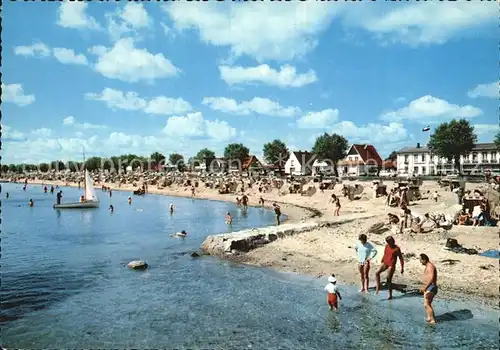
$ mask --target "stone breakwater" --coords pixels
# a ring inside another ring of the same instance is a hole
[[[357,217],[355,218],[349,218],[333,221],[323,221],[282,224],[278,226],[272,226],[261,228],[256,228],[244,230],[232,233],[212,235],[206,237],[200,247],[203,252],[210,255],[220,257],[227,257],[236,256],[270,243],[278,239],[298,234],[312,231],[316,229],[327,227],[335,227],[341,224],[355,221],[361,218]]]

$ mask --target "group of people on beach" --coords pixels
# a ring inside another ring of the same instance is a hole
[[[381,274],[387,271],[387,276],[388,300],[393,300],[393,284],[392,282],[398,259],[400,264],[400,273],[404,274],[404,262],[403,253],[391,235],[385,238],[386,244],[380,266],[375,275],[376,284],[375,289],[375,294],[378,294],[381,288]],[[436,323],[432,302],[438,291],[437,280],[437,269],[426,254],[420,254],[420,263],[425,266],[424,275],[424,285],[419,291],[424,295],[424,305],[427,315],[427,321],[430,325]],[[369,293],[369,275],[372,261],[378,254],[377,249],[368,240],[366,234],[360,234],[354,248],[357,254],[358,266],[358,270],[360,274],[361,284],[360,292]],[[338,310],[338,300],[342,299],[336,283],[337,283],[336,277],[333,273],[328,279],[328,283],[325,289],[328,292],[327,301],[330,310]]]

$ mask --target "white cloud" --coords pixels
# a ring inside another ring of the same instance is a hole
[[[174,99],[163,96],[158,96],[149,101],[147,106],[144,110],[145,113],[167,115],[185,113],[190,111],[194,108],[188,102],[181,98]]]
[[[317,112],[310,112],[303,116],[297,120],[297,127],[304,129],[320,129],[328,127],[332,125],[338,119],[339,115],[339,109],[327,109]]]
[[[500,92],[499,94],[500,86],[500,81],[496,81],[498,82],[494,82],[487,84],[480,84],[478,85],[473,89],[468,92],[468,96],[472,98],[484,97],[489,98],[495,98],[499,99],[500,97]]]
[[[476,107],[470,105],[460,106],[432,96],[427,95],[411,101],[409,105],[396,111],[390,111],[385,113],[380,117],[384,120],[389,121],[394,121],[411,120],[420,122],[425,124],[428,123],[438,122],[446,119],[457,118],[471,118],[479,116],[483,114],[482,110]]]
[[[100,29],[100,27],[96,20],[92,17],[86,14],[88,4],[83,2],[73,2],[63,1],[59,7],[58,12],[59,17],[57,23],[58,25],[66,28],[81,29]]]
[[[388,43],[401,43],[413,46],[424,44],[442,44],[455,37],[461,36],[472,28],[482,27],[486,24],[494,24],[498,21],[497,6],[494,2],[464,2],[446,3],[430,2],[417,2],[395,6],[391,4],[370,4],[347,8],[343,16],[344,24],[348,26],[360,27],[375,34],[378,38]]]
[[[63,125],[74,125],[75,123],[75,118],[73,116],[69,116],[63,119]]]
[[[51,50],[46,44],[38,42],[33,44],[29,46],[18,46],[14,47],[14,54],[17,55],[24,56],[43,57],[47,57],[51,55]]]
[[[45,44],[41,43],[36,43],[30,46],[20,46],[14,47],[14,51],[15,55],[27,56],[36,57],[48,57],[53,55],[60,63],[67,64],[87,65],[88,63],[87,58],[82,54],[77,54],[74,50],[65,48],[56,48],[52,49]]]
[[[52,136],[52,130],[48,128],[41,128],[39,129],[38,129],[31,131],[31,134],[37,137],[42,138],[47,138],[51,136]]]
[[[165,78],[177,75],[181,70],[173,65],[171,61],[164,57],[162,53],[153,54],[144,49],[135,48],[133,38],[119,39],[112,48],[108,48],[101,46],[96,46],[90,49],[91,52],[99,57],[94,69],[107,78],[116,79],[132,83],[142,81],[152,81],[156,79]]]
[[[69,116],[63,119],[63,125],[67,126],[71,126],[78,129],[83,129],[87,130],[92,129],[92,130],[99,129],[107,129],[107,126],[98,124],[86,123],[88,122],[81,123],[77,123],[75,118],[73,116]]]
[[[474,124],[474,129],[479,138],[483,138],[486,139],[486,142],[492,142],[493,139],[495,134],[500,131],[500,123],[498,124]]]
[[[2,141],[5,142],[17,142],[26,140],[26,136],[21,132],[10,127],[10,126],[6,125],[2,125],[1,127],[2,135]],[[4,149],[3,148],[4,152],[6,151],[5,147]]]
[[[72,49],[60,48],[54,48],[53,50],[54,56],[58,61],[64,64],[68,64],[87,65],[88,63],[87,58],[82,54],[76,54]]]
[[[226,141],[236,136],[236,129],[230,126],[227,122],[216,120],[215,121],[205,120],[201,112],[197,112],[193,113],[190,113],[185,116],[173,116],[169,118],[163,131],[168,136],[178,138],[192,138],[207,137],[212,139],[216,139],[220,141]]]
[[[149,16],[143,4],[131,2],[122,7],[118,7],[115,12],[106,14],[108,21],[108,34],[115,40],[120,39],[123,35],[133,33],[134,33],[136,38],[137,31],[141,29],[150,28],[154,21]]]
[[[306,2],[292,2],[285,5],[281,3],[254,3],[224,4],[207,3],[200,6],[176,2],[167,4],[163,8],[169,16],[177,30],[193,29],[198,31],[201,40],[216,46],[229,47],[233,56],[248,55],[255,58],[260,62],[267,60],[290,60],[301,57],[316,47],[318,43],[317,36],[327,28],[333,19],[333,15],[342,7],[338,6],[331,6],[324,3]]]
[[[351,121],[343,121],[333,125],[331,130],[335,133],[342,135],[352,142],[381,143],[385,143],[386,142],[391,143],[407,140],[409,136],[409,134],[403,124],[392,122],[386,125],[374,123],[369,123],[365,125],[358,126]]]
[[[30,95],[26,95],[21,84],[1,84],[2,92],[2,102],[13,103],[22,107],[33,103],[35,100],[35,96],[31,94]]]
[[[247,115],[254,113],[271,116],[292,117],[300,113],[300,109],[297,107],[282,107],[279,103],[266,98],[255,97],[249,101],[244,101],[240,103],[233,99],[222,97],[207,97],[203,99],[202,104],[207,105],[213,110],[228,113],[242,115]]]
[[[106,87],[100,94],[90,93],[85,94],[85,99],[105,102],[108,107],[113,109],[117,108],[127,110],[142,110],[146,113],[151,114],[169,115],[176,114],[180,114],[192,111],[192,107],[188,102],[181,98],[176,99],[163,96],[158,96],[150,100],[149,101],[141,97],[135,92],[124,92]]]
[[[268,64],[263,64],[255,67],[227,66],[220,66],[219,68],[222,79],[230,85],[250,83],[261,83],[284,88],[287,87],[301,87],[315,82],[318,80],[316,74],[312,69],[305,73],[298,74],[295,67],[288,65],[281,66],[279,71],[272,68]]]

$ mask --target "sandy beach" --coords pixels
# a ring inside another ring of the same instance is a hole
[[[398,208],[390,208],[385,205],[386,197],[374,198],[369,183],[363,183],[365,188],[359,199],[350,201],[342,196],[342,185],[336,185],[334,190],[317,191],[313,196],[302,196],[298,194],[283,194],[274,189],[270,192],[260,194],[256,188],[245,190],[251,205],[257,205],[260,195],[266,200],[266,208],[274,202],[279,202],[283,213],[288,216],[287,223],[324,220],[340,222],[335,228],[323,228],[283,238],[239,256],[237,260],[248,264],[311,275],[322,278],[334,272],[340,283],[352,285],[359,283],[354,245],[360,233],[367,233],[369,228],[374,224],[385,222],[387,212],[398,213]],[[444,249],[447,238],[454,238],[466,248],[475,248],[480,252],[498,248],[499,227],[453,226],[450,230],[438,229],[431,232],[418,234],[398,233],[368,234],[368,239],[376,246],[378,253],[370,273],[370,285],[374,287],[375,273],[382,258],[386,235],[392,234],[405,255],[405,271],[402,276],[399,272],[399,264],[394,279],[394,283],[407,285],[408,289],[421,288],[424,267],[420,264],[418,256],[421,252],[427,254],[438,270],[439,297],[464,298],[475,297],[493,307],[497,307],[498,287],[498,260],[493,258],[454,252]],[[441,189],[435,181],[425,181],[421,188],[424,198],[411,204],[411,210],[420,213],[443,211],[457,202],[456,194]],[[236,202],[237,193],[221,195],[217,190],[201,187],[196,189],[196,198]],[[149,193],[170,196],[191,197],[190,187],[172,185],[163,189],[157,189],[155,185],[149,187]],[[332,192],[341,198],[340,216],[333,216],[333,204],[329,203]],[[112,183],[105,183],[110,189],[131,192],[135,189],[131,184],[118,186]],[[431,195],[436,189],[440,196],[437,204],[432,200]],[[67,182],[59,181],[52,181],[43,183],[64,186]],[[467,183],[466,190],[472,190],[480,184]],[[388,189],[394,185],[391,181],[384,181]],[[347,218],[357,219],[348,223],[340,223]],[[95,185],[99,196],[101,183]],[[31,185],[41,181],[30,181]],[[69,186],[77,186],[73,182]]]

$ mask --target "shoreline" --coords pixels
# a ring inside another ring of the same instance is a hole
[[[273,193],[259,193],[254,190],[246,192],[250,199],[250,203],[257,201],[261,194],[267,203],[276,202],[280,204],[283,213],[287,216],[286,225],[310,224],[319,226],[305,233],[299,232],[289,236],[282,237],[238,255],[214,256],[222,259],[253,266],[268,268],[277,271],[305,275],[317,278],[324,278],[331,273],[335,273],[342,284],[353,285],[359,283],[352,247],[358,234],[366,229],[363,222],[376,222],[381,220],[382,216],[387,214],[388,208],[383,206],[384,198],[371,199],[374,204],[367,210],[362,210],[368,205],[369,197],[354,201],[343,200],[341,216],[336,218],[332,214],[331,205],[325,204],[331,192],[319,193],[312,197]],[[498,309],[498,282],[495,267],[498,263],[498,259],[443,251],[442,246],[447,237],[459,236],[460,244],[464,241],[468,247],[481,237],[474,238],[460,232],[452,232],[417,236],[395,235],[397,243],[402,245],[405,256],[405,275],[401,276],[398,270],[393,282],[420,287],[421,282],[420,278],[423,270],[414,256],[423,251],[427,253],[438,267],[440,292],[438,298],[454,300],[475,297],[480,304]],[[235,197],[242,194],[237,193],[222,195],[211,189],[197,188],[197,195],[193,199],[217,200],[235,203]],[[148,193],[166,196],[192,198],[187,188],[173,185],[162,189],[149,189]],[[337,224],[337,229],[321,227],[320,223],[342,221],[348,217],[352,218],[355,222]],[[423,200],[412,206],[412,210],[428,210],[433,204],[431,200]],[[384,246],[377,244],[379,255],[376,259],[377,263],[370,272],[371,285],[374,286],[375,274]],[[132,192],[135,188],[130,185],[118,186],[114,184],[103,183],[113,190]],[[458,268],[441,264],[447,260],[456,260],[462,265]],[[369,240],[379,243],[385,235],[380,236],[370,233]],[[47,181],[42,184],[66,186],[65,181]],[[495,237],[494,249],[498,249],[498,233],[493,232]],[[441,208],[445,205],[450,205],[452,201],[445,198]],[[38,180],[28,182],[39,186],[43,182]],[[485,266],[484,270],[478,273],[476,268]],[[69,187],[77,187],[77,183],[68,183]],[[279,226],[268,225],[264,228],[278,228]],[[381,296],[387,293],[382,289]],[[482,281],[481,287],[476,281]],[[476,230],[470,226],[465,228]],[[340,191],[334,191],[338,196]],[[265,205],[266,210],[271,206]],[[386,279],[384,274],[381,281]],[[488,237],[487,243],[492,240]],[[256,205],[248,206],[261,207]]]

